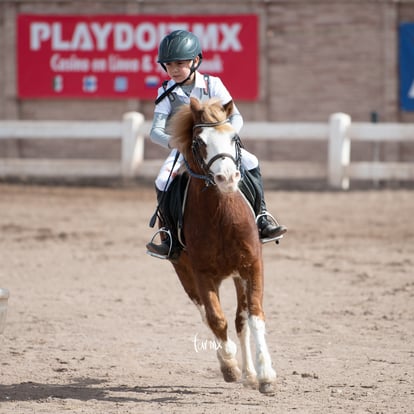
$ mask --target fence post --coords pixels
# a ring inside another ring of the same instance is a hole
[[[349,189],[349,178],[345,174],[345,167],[349,165],[350,161],[350,144],[349,129],[351,122],[351,117],[344,113],[335,113],[330,116],[329,123],[328,174],[329,185],[334,188],[345,190]]]
[[[142,162],[144,157],[144,136],[139,130],[144,121],[144,117],[141,113],[135,112],[128,112],[123,115],[122,130],[122,145],[121,164],[122,176],[127,177],[132,177],[138,164]]]

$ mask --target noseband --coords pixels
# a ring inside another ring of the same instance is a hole
[[[194,136],[192,142],[192,147],[191,147],[194,158],[203,174],[198,174],[193,171],[186,160],[184,160],[188,173],[195,178],[203,179],[207,188],[210,185],[216,185],[213,175],[210,170],[213,163],[219,159],[230,158],[236,166],[237,170],[240,170],[241,160],[241,150],[242,146],[240,138],[237,134],[231,140],[235,142],[236,154],[235,158],[232,154],[226,153],[220,153],[211,158],[207,164],[205,162],[201,154],[201,149],[204,142],[198,136]],[[224,120],[210,123],[201,123],[193,125],[193,131],[199,127],[215,127],[230,122],[228,118]]]

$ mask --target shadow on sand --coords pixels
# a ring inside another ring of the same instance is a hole
[[[46,384],[31,382],[26,382],[18,384],[4,385],[0,385],[0,402],[19,401],[34,401],[45,400],[49,398],[64,399],[71,399],[83,401],[93,400],[113,402],[163,402],[161,403],[176,402],[184,398],[184,395],[215,394],[221,394],[222,391],[210,388],[201,390],[200,387],[182,386],[141,386],[129,387],[125,385],[115,386],[105,386],[106,381],[102,380],[86,378],[79,378],[68,384]]]

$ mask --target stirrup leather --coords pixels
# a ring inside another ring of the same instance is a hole
[[[256,216],[256,223],[257,227],[259,224],[259,220],[264,217],[266,217],[268,221],[275,225],[276,226],[280,226],[280,225],[272,214],[266,211]],[[283,234],[278,236],[271,238],[273,237],[267,238],[260,238],[261,243],[264,244],[273,241],[277,244],[279,244],[279,241],[283,238]]]
[[[151,243],[153,243],[157,236],[163,234],[163,233],[167,235],[168,236],[169,244],[169,250],[167,255],[164,255],[158,254],[147,249],[146,253],[151,256],[162,259],[167,259],[170,257],[172,249],[172,236],[171,232],[168,228],[164,227],[161,227],[153,236],[150,242]]]

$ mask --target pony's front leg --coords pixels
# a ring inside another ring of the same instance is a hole
[[[258,388],[257,375],[252,357],[250,339],[250,330],[248,322],[248,311],[246,289],[246,281],[241,279],[240,277],[236,277],[234,280],[237,296],[237,307],[235,323],[236,329],[240,344],[242,356],[242,378],[244,386],[254,388]]]
[[[251,351],[250,340],[250,330],[249,325],[247,321],[247,312],[246,317],[244,321],[240,332],[238,332],[238,337],[240,342],[242,357],[242,374],[243,382],[244,386],[249,387],[256,389],[258,385],[257,376],[256,370],[254,365]]]
[[[256,351],[256,366],[257,378],[259,382],[259,390],[263,393],[269,393],[273,392],[273,383],[276,378],[276,373],[272,366],[272,362],[265,339],[265,318],[262,305],[263,293],[263,271],[262,262],[259,261],[256,268],[253,268],[249,278],[247,280],[247,296],[249,315],[248,321],[250,329],[254,339]]]
[[[241,372],[236,358],[237,348],[236,344],[228,338],[227,329],[227,322],[221,307],[218,296],[218,287],[211,283],[204,282],[200,290],[202,300],[204,307],[207,323],[217,339],[218,343],[217,355],[223,377],[226,382],[234,382],[239,380],[241,376]]]
[[[273,393],[273,383],[276,378],[276,373],[272,366],[272,363],[265,338],[265,319],[262,305],[263,293],[263,264],[261,260],[257,260],[250,268],[241,269],[240,274],[243,286],[245,286],[246,295],[246,299],[248,306],[248,326],[254,338],[256,353],[256,362],[255,366],[257,374],[257,379],[259,383],[259,390],[263,393]],[[247,329],[244,334],[247,336]]]
[[[219,361],[221,370],[223,377],[226,382],[235,382],[239,380],[242,374],[238,366],[238,363],[236,358],[237,348],[236,344],[230,339],[228,337],[226,341],[220,341],[219,339],[219,344],[217,352],[217,357]]]
[[[272,366],[272,362],[265,339],[265,322],[261,317],[254,315],[249,315],[249,325],[255,341],[256,349],[256,367],[259,384],[259,390],[263,393],[273,393],[273,385],[272,385],[276,378],[276,373]]]

